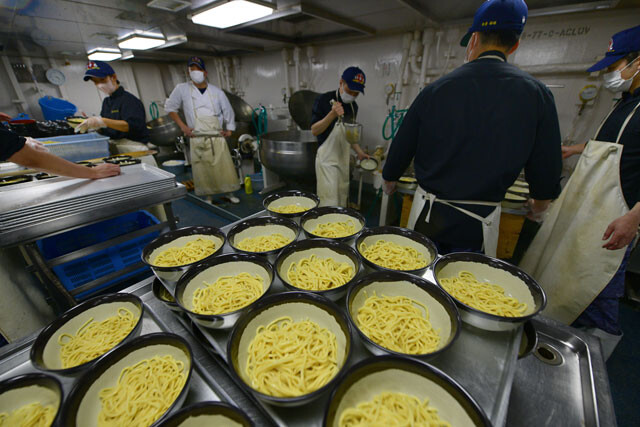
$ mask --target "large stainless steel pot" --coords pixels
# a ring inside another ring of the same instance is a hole
[[[261,139],[260,154],[260,160],[265,167],[279,175],[281,178],[311,181],[315,178],[315,159],[318,147],[317,138],[309,131],[279,131],[265,134]]]
[[[146,123],[151,128],[149,132],[150,136],[150,142],[155,145],[160,146],[173,146],[176,142],[177,138],[184,134],[180,128],[168,114],[159,118]]]

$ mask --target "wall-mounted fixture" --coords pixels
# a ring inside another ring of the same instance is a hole
[[[107,48],[96,48],[88,51],[87,56],[89,60],[110,61],[116,60],[121,58],[122,54],[119,49]]]
[[[133,51],[129,50],[124,50],[122,53],[122,57],[119,59],[124,60],[125,60],[134,58],[134,54]]]
[[[274,5],[256,0],[224,0],[216,2],[212,5],[190,16],[193,23],[218,28],[227,28],[262,18],[271,14],[274,12]]]
[[[137,33],[133,33],[118,41],[118,45],[121,49],[140,50],[145,50],[154,48],[163,45],[166,41],[164,37],[145,35]]]

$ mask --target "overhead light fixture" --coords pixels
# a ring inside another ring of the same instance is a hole
[[[593,1],[581,3],[549,7],[529,10],[528,17],[535,17],[557,15],[581,12],[587,12],[597,10],[602,10],[614,8],[617,4],[619,0],[602,0],[600,1]]]
[[[88,60],[111,61],[116,60],[122,58],[122,54],[119,49],[103,48],[96,48],[87,52]]]
[[[122,55],[121,60],[125,60],[129,59],[134,58],[134,55],[132,51],[130,50],[126,50],[122,52]]]
[[[274,8],[267,3],[244,0],[225,0],[227,1],[217,2],[211,7],[196,13],[190,17],[193,23],[222,29],[231,27],[268,16],[274,12]]]
[[[159,37],[139,34],[138,33],[134,33],[118,41],[118,45],[121,49],[138,50],[145,50],[154,48],[163,45],[166,41],[163,37]]]

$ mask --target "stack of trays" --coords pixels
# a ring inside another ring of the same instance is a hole
[[[59,177],[45,180],[39,180],[8,186],[0,190],[2,201],[0,208],[0,240],[7,241],[16,239],[11,234],[20,233],[22,241],[38,236],[22,236],[32,232],[29,228],[39,224],[52,222],[76,214],[95,212],[113,204],[136,200],[150,195],[161,194],[176,187],[175,176],[160,169],[142,164],[138,164],[121,169],[121,175],[105,179],[91,181],[80,179]]]

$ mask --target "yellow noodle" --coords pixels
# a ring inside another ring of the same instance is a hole
[[[101,409],[98,415],[98,427],[148,427],[165,413],[175,401],[185,385],[187,377],[187,371],[184,363],[169,355],[164,355],[142,360],[134,365],[123,369],[115,386],[102,389],[99,393],[101,404]]]
[[[269,211],[270,210],[277,213],[282,213],[289,214],[305,212],[306,211],[310,209],[296,204],[291,204],[289,205],[285,205],[277,207],[269,207]]]
[[[88,319],[78,330],[75,335],[64,333],[58,337],[58,344],[61,346],[60,351],[60,357],[63,368],[69,368],[83,364],[92,360],[102,355],[113,348],[125,338],[134,328],[139,318],[126,308],[122,307],[117,310],[117,315],[106,318],[102,322],[97,322],[92,318]]]
[[[485,312],[499,316],[508,317],[519,317],[524,316],[527,308],[526,304],[520,302],[515,298],[505,295],[505,291],[501,286],[485,282],[479,282],[472,273],[465,271],[460,271],[457,277],[445,278],[439,279],[440,283],[448,293],[461,302],[469,306]]]
[[[377,240],[373,245],[368,246],[363,242],[360,246],[360,252],[366,259],[375,264],[389,269],[406,271],[419,269],[427,266],[428,262],[424,255],[412,247],[400,245],[389,241],[381,240]]]
[[[237,243],[236,247],[241,250],[252,252],[265,252],[282,248],[283,247],[292,242],[292,240],[279,233],[274,233],[274,234],[250,238],[246,238]]]
[[[333,289],[344,285],[354,277],[354,270],[352,266],[347,263],[338,262],[330,258],[321,259],[314,255],[309,256],[311,257],[301,259],[297,262],[292,262],[289,267],[287,273],[288,282],[292,285],[300,289],[317,291]]]
[[[386,296],[378,297],[374,291],[374,295],[367,298],[363,306],[359,308],[356,319],[360,330],[374,342],[390,350],[407,354],[425,354],[434,352],[438,347],[440,343],[439,331],[434,330],[429,321],[428,308],[420,302],[404,296]]]
[[[265,326],[258,327],[256,335],[249,345],[246,372],[253,388],[265,394],[280,397],[293,397],[308,394],[327,384],[338,372],[336,336],[328,330],[309,320],[294,322],[291,317],[286,316],[277,319]]]
[[[348,408],[341,413],[339,421],[339,427],[377,427],[400,426],[423,427],[451,427],[450,423],[441,419],[436,408],[429,406],[429,398],[422,401],[414,396],[396,392],[384,392],[375,396],[373,400],[360,403],[354,408]]]
[[[208,287],[196,289],[193,295],[193,311],[202,314],[220,314],[232,312],[248,305],[260,297],[263,292],[263,278],[258,275],[254,276],[248,273],[244,272],[234,276],[224,276],[220,277],[212,284],[204,284]]]
[[[330,238],[335,238],[346,237],[354,234],[358,231],[355,224],[351,219],[346,221],[342,221],[320,224],[310,233],[316,236]]]
[[[203,259],[209,256],[215,252],[216,248],[215,242],[209,239],[202,238],[198,238],[193,240],[180,247],[170,247],[164,250],[156,256],[152,263],[154,266],[163,267],[170,267],[186,265]]]
[[[159,295],[162,300],[170,302],[175,302],[175,300],[174,298],[169,291],[168,292],[164,286],[160,286]]]
[[[56,414],[56,408],[52,405],[48,405],[44,406],[38,402],[25,405],[9,414],[10,413],[0,413],[0,427],[47,427],[51,426]]]

